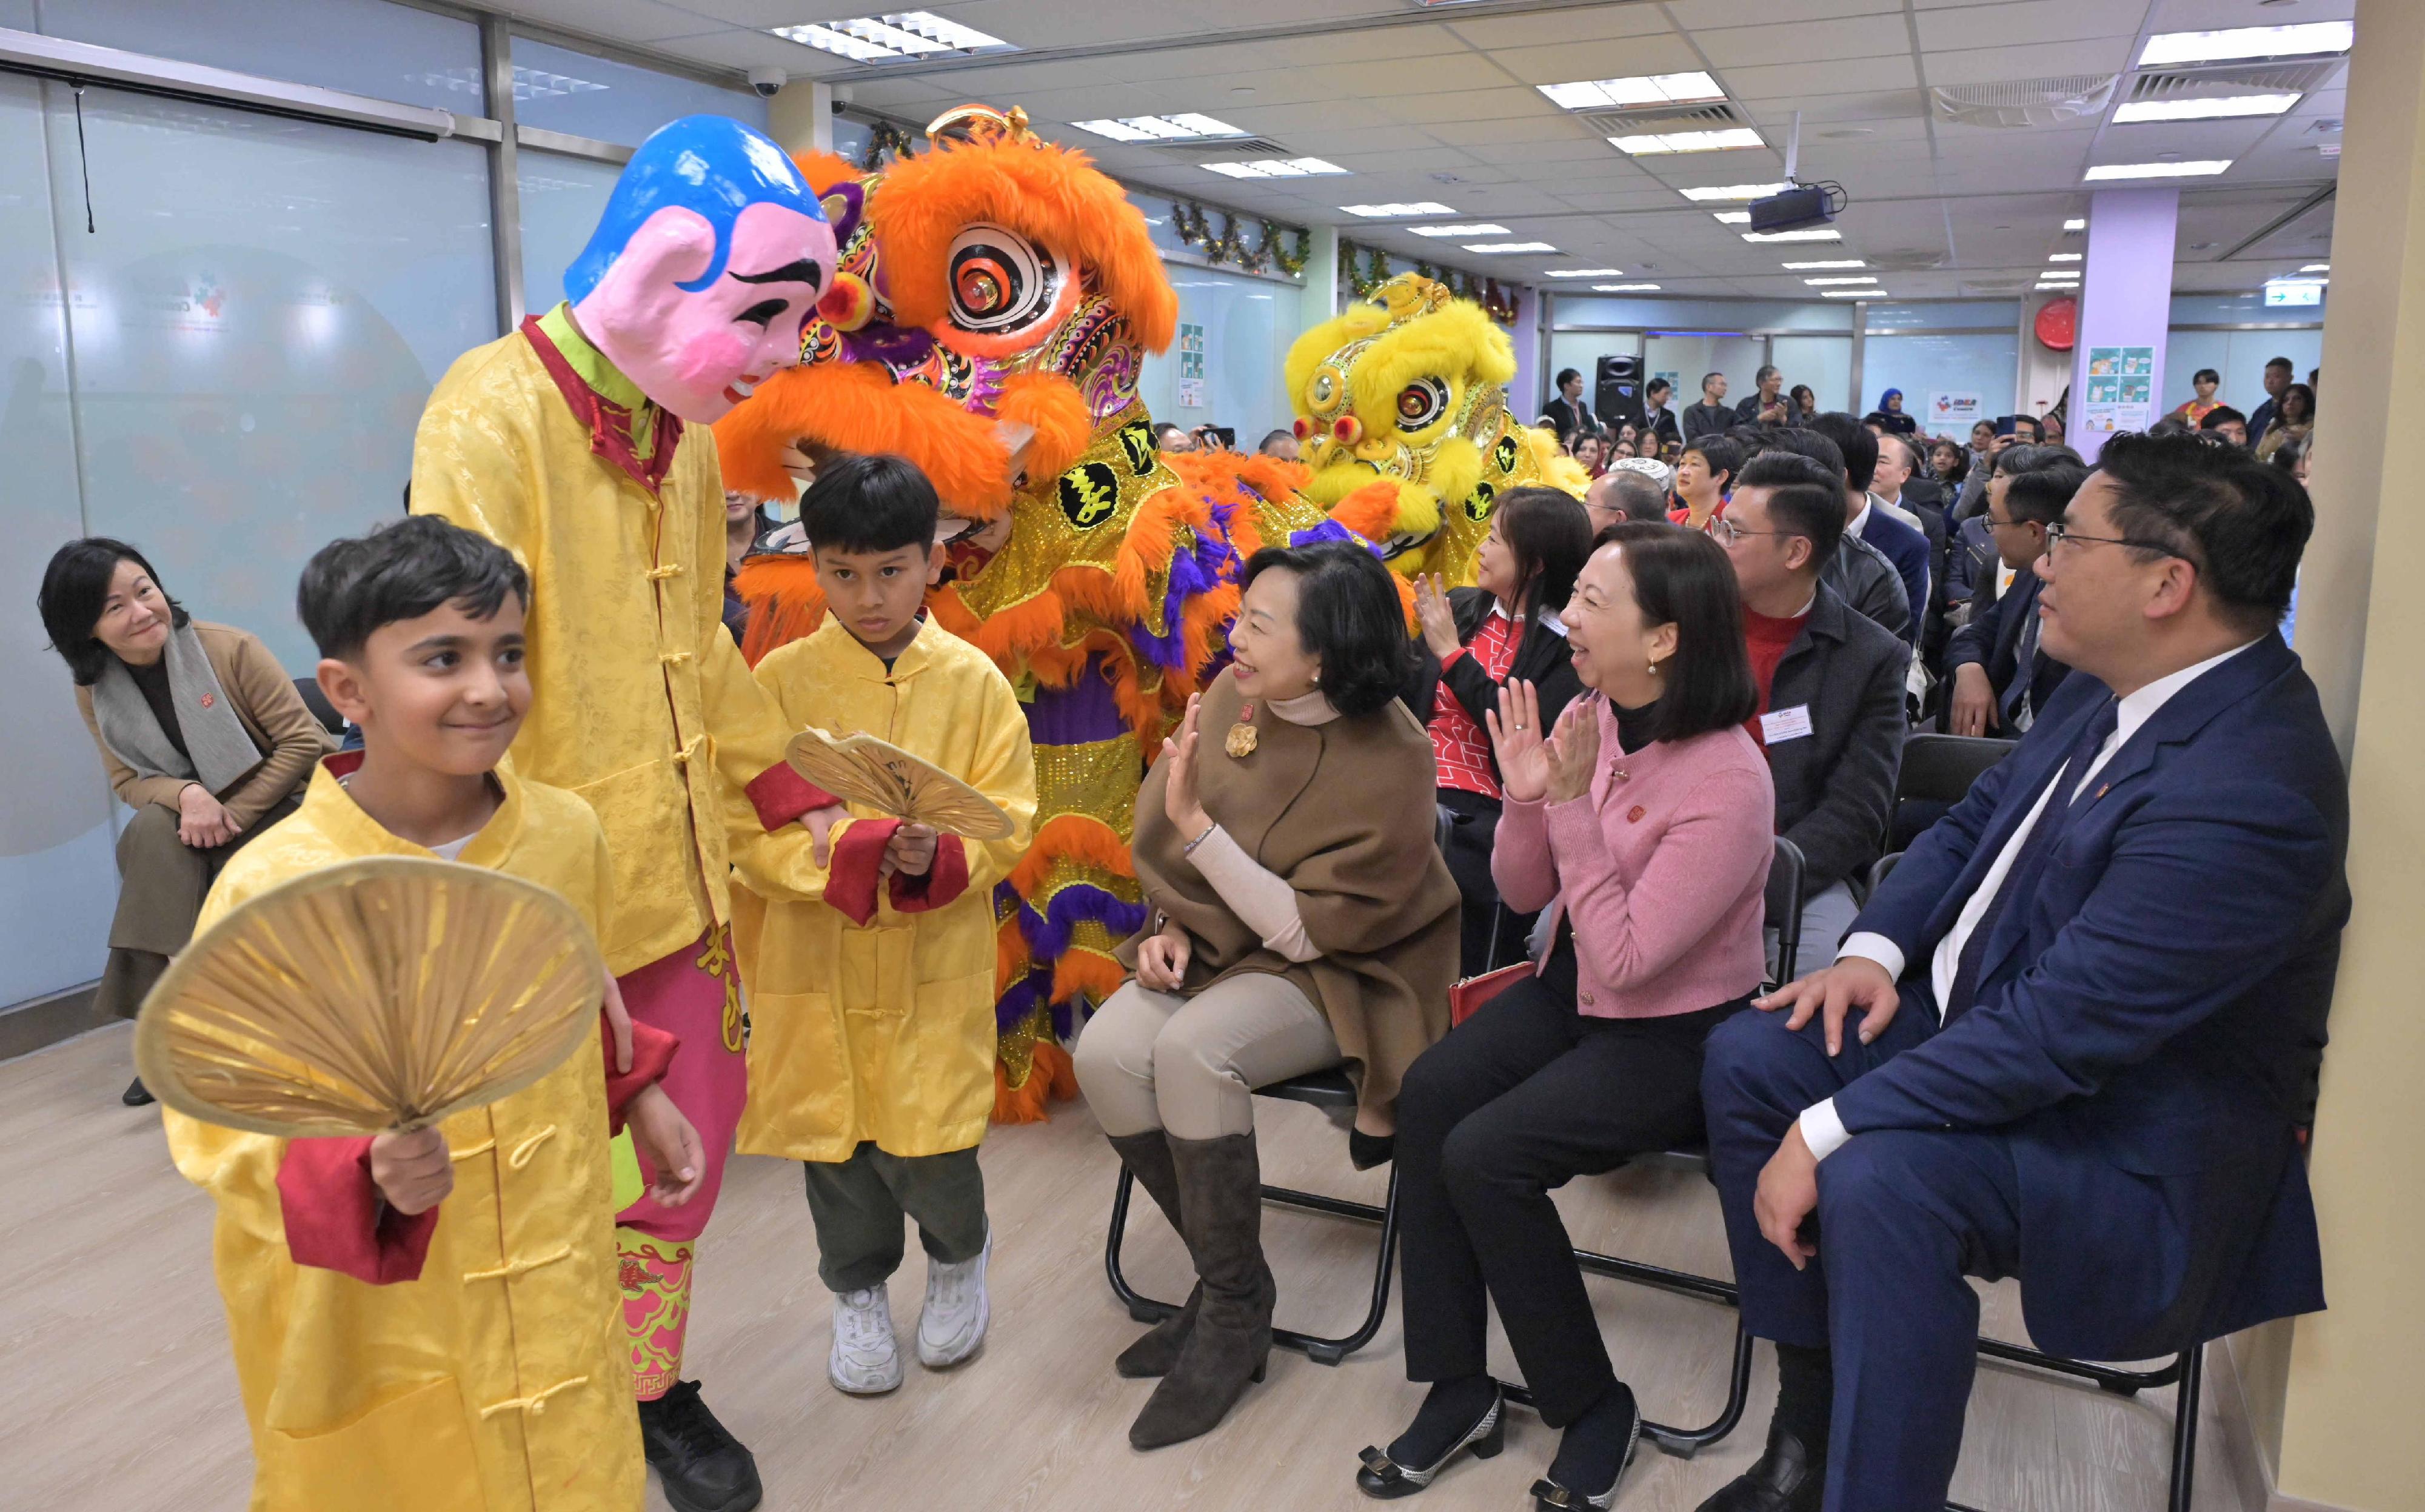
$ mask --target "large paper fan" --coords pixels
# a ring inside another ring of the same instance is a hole
[[[1002,809],[967,782],[927,761],[870,734],[835,737],[811,727],[792,738],[785,752],[788,763],[805,780],[835,796],[893,817],[980,842],[1006,839],[1015,831],[1013,822]]]
[[[168,1105],[202,1121],[286,1137],[370,1134],[414,1130],[530,1086],[595,1036],[605,966],[589,929],[570,903],[542,886],[493,871],[431,859],[377,856],[341,863],[280,885],[230,912],[179,956],[144,1002],[136,1031],[136,1063],[145,1084]]]

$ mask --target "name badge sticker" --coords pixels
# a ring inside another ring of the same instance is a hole
[[[1783,742],[1808,736],[1812,733],[1812,725],[1807,704],[1765,713],[1760,716],[1763,743],[1771,746]]]

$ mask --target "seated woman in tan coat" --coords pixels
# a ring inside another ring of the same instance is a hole
[[[1129,1434],[1136,1448],[1161,1447],[1209,1432],[1265,1368],[1276,1287],[1260,1247],[1260,1179],[1251,1088],[1347,1061],[1360,1084],[1352,1151],[1360,1166],[1386,1160],[1401,1075],[1448,1027],[1447,997],[1459,959],[1459,893],[1435,844],[1434,757],[1429,738],[1398,700],[1409,656],[1403,610],[1391,574],[1368,552],[1348,542],[1261,551],[1248,564],[1231,665],[1196,701],[1138,795],[1133,846],[1138,877],[1154,914],[1123,952],[1137,974],[1085,1026],[1075,1055],[1081,1087],[1116,1151],[1185,1240],[1200,1281],[1186,1307],[1118,1357],[1121,1375],[1164,1377]]]
[[[103,537],[62,545],[48,565],[38,600],[50,642],[72,669],[78,701],[115,794],[136,812],[116,844],[121,887],[96,1005],[104,1016],[131,1018],[173,955],[189,941],[203,897],[226,860],[262,829],[293,811],[314,764],[333,745],[267,647],[248,632],[193,619],[159,585],[149,562],[133,546]],[[124,1094],[130,1106],[152,1101],[138,1078]]]

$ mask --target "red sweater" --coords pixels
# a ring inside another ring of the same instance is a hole
[[[1759,716],[1769,712],[1775,672],[1807,620],[1807,614],[1787,618],[1772,618],[1744,607],[1744,617],[1747,650],[1759,695],[1757,711],[1744,727],[1756,741],[1763,743]]]

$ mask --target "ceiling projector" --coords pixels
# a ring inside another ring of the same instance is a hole
[[[1755,233],[1774,233],[1822,225],[1831,222],[1844,202],[1841,191],[1831,185],[1796,185],[1780,193],[1748,203],[1749,225]]]

